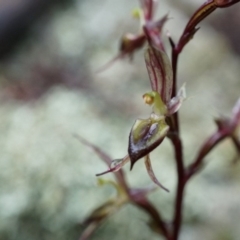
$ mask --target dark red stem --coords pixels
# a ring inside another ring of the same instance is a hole
[[[180,133],[179,123],[178,112],[176,112],[173,116],[174,125],[172,126],[172,130],[175,134],[171,135],[171,140],[173,144],[174,148],[176,164],[177,168],[177,174],[178,178],[177,185],[177,190],[175,200],[175,210],[173,220],[172,238],[170,239],[174,240],[177,240],[179,235],[180,230],[182,221],[183,201],[184,190],[185,184],[185,172],[184,167],[182,142],[179,135]],[[172,40],[171,38],[170,40],[172,47],[172,58],[173,80],[173,84],[172,97],[175,97],[177,93],[177,69],[178,57],[180,52],[179,50]]]
[[[183,201],[183,197],[185,184],[186,183],[185,178],[185,173],[183,161],[182,143],[180,138],[178,134],[171,136],[171,140],[174,146],[175,156],[177,167],[177,173],[178,177],[177,190],[175,201],[175,209],[173,221],[173,229],[172,240],[177,240],[178,238],[181,225],[182,221]]]
[[[172,61],[173,77],[173,83],[172,98],[176,96],[177,92],[177,69],[178,57],[179,53],[177,49],[175,48],[173,48],[172,51]],[[173,117],[174,119],[174,129],[178,134],[180,131],[179,124],[178,113],[179,112],[176,112]]]

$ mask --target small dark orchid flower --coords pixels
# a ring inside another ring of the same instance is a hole
[[[142,0],[141,3],[141,9],[135,9],[134,16],[140,19],[142,29],[140,35],[126,35],[122,40],[121,50],[122,54],[126,54],[131,55],[135,49],[142,47],[142,46],[146,40],[148,43],[148,47],[145,52],[145,60],[146,66],[149,76],[152,91],[144,94],[143,97],[145,103],[152,106],[152,112],[149,118],[145,119],[137,119],[132,128],[129,136],[128,153],[124,158],[113,160],[108,170],[96,175],[99,176],[111,172],[115,172],[122,168],[126,163],[131,162],[131,170],[136,161],[141,158],[145,158],[145,165],[149,175],[153,182],[154,182],[162,188],[168,191],[156,178],[152,168],[149,153],[158,147],[167,135],[170,128],[166,122],[166,118],[177,112],[185,98],[185,89],[183,86],[177,95],[171,99],[173,86],[173,70],[169,59],[164,49],[163,42],[161,38],[161,34],[163,26],[168,19],[167,15],[156,21],[153,20],[154,1]]]
[[[185,98],[185,89],[183,86],[179,91],[176,97],[171,98],[173,86],[173,70],[169,58],[165,52],[161,36],[162,27],[168,18],[167,15],[157,21],[152,21],[152,10],[148,0],[144,0],[142,3],[143,12],[138,12],[139,14],[143,13],[144,17],[140,17],[143,21],[142,29],[143,28],[144,37],[148,42],[148,47],[145,52],[145,61],[150,81],[152,91],[144,94],[143,98],[146,104],[152,106],[152,112],[149,118],[145,119],[137,119],[132,128],[129,136],[128,153],[124,158],[113,160],[109,170],[96,175],[99,176],[111,172],[115,172],[122,168],[126,163],[131,162],[130,170],[136,162],[141,158],[145,158],[145,165],[149,175],[153,182],[155,183],[165,190],[168,191],[156,178],[152,168],[149,153],[158,147],[167,135],[170,128],[166,122],[166,118],[177,112]]]
[[[171,64],[169,59],[165,52],[154,46],[149,44],[149,46],[145,54],[145,60],[150,80],[152,91],[144,94],[143,97],[145,103],[152,106],[152,112],[149,118],[145,119],[137,119],[132,128],[129,136],[128,155],[121,159],[113,160],[109,170],[96,175],[98,176],[107,173],[117,171],[123,167],[127,162],[131,161],[131,170],[136,161],[137,161],[141,158],[145,157],[145,165],[149,175],[152,180],[163,189],[167,190],[156,178],[152,168],[149,153],[160,145],[163,140],[167,135],[170,128],[166,122],[166,118],[178,111],[185,97],[185,87],[181,88],[176,96],[171,99],[173,83],[173,76]]]

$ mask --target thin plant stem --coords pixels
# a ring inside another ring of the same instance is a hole
[[[185,173],[183,161],[183,153],[182,142],[178,135],[176,135],[171,138],[171,140],[174,146],[175,156],[177,168],[177,173],[178,177],[177,184],[177,190],[175,200],[175,209],[173,221],[173,227],[172,232],[173,230],[172,238],[173,240],[177,240],[178,238],[181,225],[182,221],[183,201],[185,182]]]
[[[175,157],[177,169],[177,188],[175,200],[175,210],[173,219],[172,240],[177,240],[178,238],[182,222],[183,200],[184,195],[185,179],[185,173],[183,155],[183,151],[182,142],[180,136],[180,130],[178,112],[176,112],[173,117],[174,121],[174,125],[172,130],[177,133],[170,137],[174,147]],[[173,86],[172,97],[176,96],[177,90],[177,68],[179,52],[172,40],[172,58],[173,80]]]
[[[178,53],[175,47],[174,49],[173,47],[172,52],[172,61],[173,77],[173,86],[172,97],[176,96],[177,90],[177,69],[178,57]],[[178,112],[176,112],[173,117],[174,117],[174,122],[175,128],[174,130],[179,134],[180,131],[179,124]]]

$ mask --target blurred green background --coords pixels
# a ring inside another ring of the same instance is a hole
[[[127,153],[128,135],[135,118],[148,117],[151,109],[143,103],[141,95],[150,90],[147,72],[144,65],[143,51],[136,52],[133,63],[122,59],[102,73],[96,74],[96,70],[116,55],[120,37],[127,32],[137,33],[139,29],[138,22],[131,18],[131,10],[138,5],[138,1],[96,0],[49,1],[45,0],[0,0],[0,130],[0,240],[75,240],[79,238],[83,229],[81,223],[95,208],[115,194],[115,190],[110,186],[98,187],[95,174],[105,170],[106,166],[101,160],[74,138],[72,134],[79,134],[100,147],[114,158],[121,158]],[[184,103],[180,112],[186,164],[193,160],[199,147],[215,128],[213,118],[220,116],[228,116],[234,104],[240,95],[240,44],[240,22],[239,17],[240,3],[228,9],[217,10],[207,20],[200,24],[201,28],[180,56],[179,69],[179,87],[186,81],[188,99]],[[232,163],[236,156],[235,150],[230,141],[226,140],[205,159],[206,167],[187,185],[184,214],[184,223],[181,234],[181,240],[240,240],[240,163]],[[128,205],[106,221],[92,237],[93,240],[130,240],[161,239],[158,235],[152,232],[146,224],[148,216],[133,206]],[[152,155],[153,165],[158,178],[170,191],[169,195],[160,189],[149,195],[149,199],[155,204],[165,218],[170,220],[172,216],[176,174],[172,148],[167,138],[163,143]],[[177,40],[191,15],[203,1],[159,1],[158,17],[168,13],[171,18],[167,23],[163,33],[169,31],[174,39]],[[131,173],[128,166],[124,167],[130,186],[141,187],[148,186],[151,182],[140,160]],[[111,173],[103,178],[112,179]]]

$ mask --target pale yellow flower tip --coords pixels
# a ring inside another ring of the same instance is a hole
[[[136,8],[132,10],[132,14],[133,18],[140,19],[141,17],[141,9],[140,8]]]
[[[147,93],[143,95],[144,102],[149,105],[152,105],[154,101],[154,97],[150,95]]]

